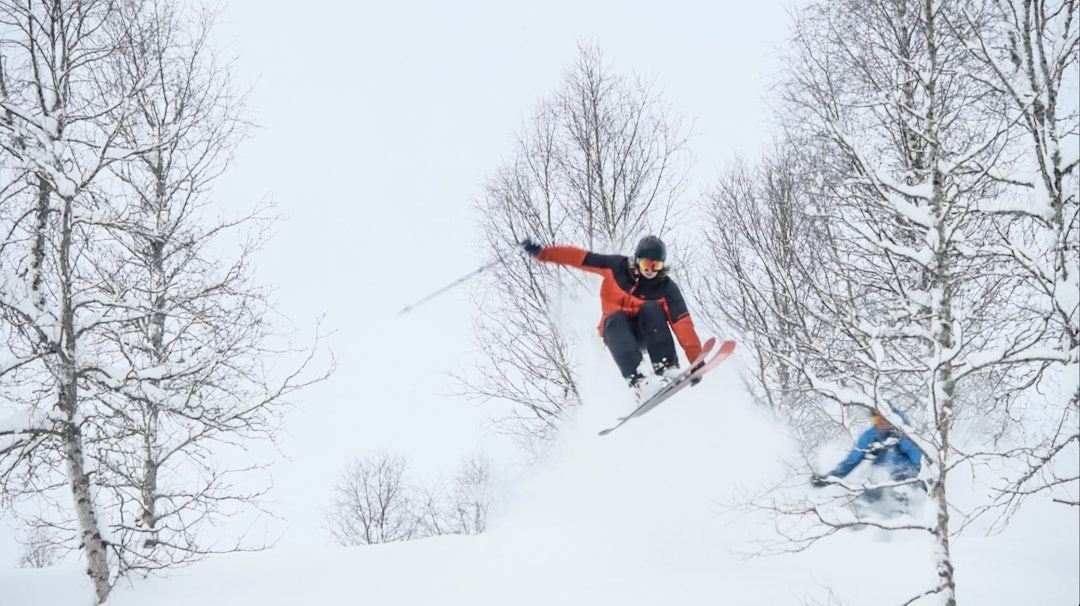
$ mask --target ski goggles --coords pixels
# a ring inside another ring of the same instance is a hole
[[[638,268],[642,271],[647,271],[658,272],[662,270],[664,266],[664,262],[662,261],[639,258],[637,261]]]

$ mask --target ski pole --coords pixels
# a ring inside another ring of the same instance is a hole
[[[519,249],[516,246],[515,249],[501,254],[495,259],[487,263],[466,275],[435,291],[415,302],[404,307],[399,313],[399,315],[403,314],[439,295],[463,283],[485,271],[503,262],[504,258],[512,252]]]

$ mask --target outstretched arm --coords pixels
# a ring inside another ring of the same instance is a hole
[[[580,248],[568,246],[545,246],[535,256],[538,260],[548,262],[574,267],[582,267],[586,256],[589,254],[589,251]]]
[[[544,246],[535,257],[539,260],[576,268],[595,273],[601,273],[626,263],[626,257],[618,255],[607,255],[599,254],[575,247],[567,246]]]
[[[865,453],[860,448],[854,448],[843,461],[839,464],[831,471],[827,475],[835,476],[841,478],[845,477],[865,458]]]
[[[870,428],[862,433],[857,440],[854,448],[849,452],[848,456],[831,471],[827,474],[842,478],[847,476],[865,457],[865,455],[871,444],[875,440],[876,429]]]

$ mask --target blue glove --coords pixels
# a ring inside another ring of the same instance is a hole
[[[535,257],[535,256],[539,255],[543,248],[541,245],[535,242],[531,238],[527,238],[518,243],[522,250]]]

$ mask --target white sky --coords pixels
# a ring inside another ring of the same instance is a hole
[[[754,154],[765,137],[764,82],[772,47],[786,33],[784,2],[765,1],[738,10],[700,2],[615,2],[504,3],[500,2],[280,3],[240,0],[228,3],[219,37],[238,60],[238,83],[255,83],[249,105],[261,128],[240,151],[236,166],[222,181],[218,192],[224,203],[241,209],[268,197],[288,219],[260,259],[258,278],[277,286],[282,311],[304,329],[323,311],[340,368],[333,380],[307,393],[304,411],[289,418],[292,440],[285,443],[296,462],[276,469],[277,496],[292,528],[285,542],[324,544],[327,535],[317,530],[330,487],[346,458],[384,448],[408,454],[418,474],[442,474],[475,449],[489,450],[500,460],[516,455],[506,441],[491,436],[484,421],[496,411],[444,395],[453,390],[446,374],[461,367],[470,352],[471,320],[465,288],[446,294],[402,317],[398,310],[478,267],[490,257],[473,248],[476,218],[472,207],[488,177],[511,156],[514,136],[539,100],[551,94],[576,56],[578,41],[596,42],[617,72],[649,75],[674,109],[696,123],[697,182],[687,194],[697,196],[732,152]]]
[[[306,393],[301,410],[289,417],[285,447],[294,460],[274,467],[276,509],[290,521],[271,530],[285,533],[283,544],[324,545],[329,537],[319,528],[329,491],[346,458],[386,448],[409,456],[417,473],[431,477],[448,471],[475,449],[490,451],[501,462],[518,454],[506,440],[491,435],[486,419],[497,411],[444,395],[453,391],[447,373],[462,368],[470,353],[471,319],[464,288],[451,292],[402,317],[398,310],[488,261],[488,252],[474,250],[475,203],[487,178],[511,156],[514,136],[540,99],[552,94],[577,55],[577,42],[597,43],[616,72],[650,77],[674,110],[697,124],[692,148],[699,160],[688,195],[697,197],[732,153],[753,154],[767,136],[763,103],[770,54],[786,32],[786,2],[764,0],[735,8],[702,2],[590,2],[506,3],[497,1],[348,3],[315,0],[299,3],[236,0],[224,4],[218,36],[224,58],[235,57],[238,88],[252,87],[249,108],[260,128],[239,150],[235,167],[221,179],[215,193],[227,211],[241,212],[269,199],[286,218],[257,262],[257,280],[276,286],[280,310],[307,334],[322,313],[340,369],[330,381]],[[0,563],[14,562],[19,552],[8,526],[0,526]]]

